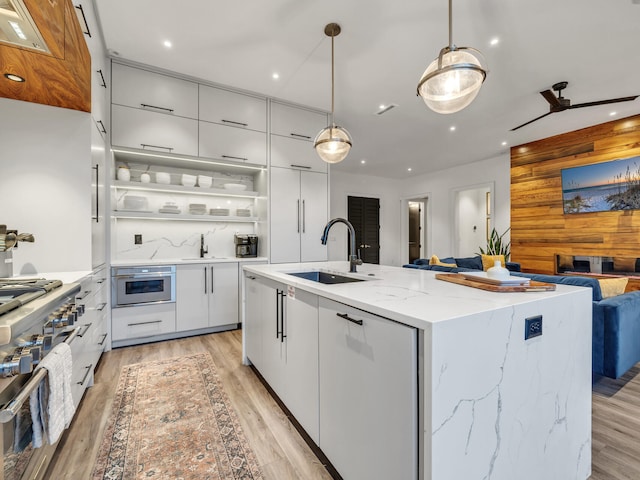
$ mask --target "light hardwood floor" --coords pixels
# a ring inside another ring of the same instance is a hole
[[[48,479],[89,480],[108,416],[122,366],[149,360],[158,360],[199,352],[210,352],[226,392],[237,412],[246,436],[255,453],[263,471],[265,480],[310,480],[331,478],[320,462],[306,444],[250,368],[241,364],[241,331],[235,331],[112,350],[104,355],[97,373],[95,385],[87,391],[70,429],[65,433],[47,474]],[[640,363],[619,380],[601,378],[595,379],[593,391],[593,416],[592,480],[640,480]]]
[[[96,455],[110,411],[121,368],[126,365],[148,361],[165,359],[187,354],[207,352],[211,355],[224,388],[237,413],[248,442],[254,450],[265,480],[332,479],[327,471],[310,449],[249,367],[243,366],[241,362],[241,330],[156,343],[116,349],[104,355],[99,366],[93,387],[88,389],[72,424],[62,438],[57,451],[47,472],[47,478],[75,480],[90,479]]]

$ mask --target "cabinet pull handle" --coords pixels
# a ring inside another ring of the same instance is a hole
[[[248,125],[249,124],[245,123],[234,121],[224,119],[220,120],[224,123],[227,123],[240,126],[247,127]]]
[[[277,295],[276,302],[276,339],[278,339],[280,335],[279,325],[280,309],[279,296],[280,298],[280,290],[276,288],[276,297]]]
[[[361,319],[354,319],[352,318],[347,314],[336,313],[336,315],[351,322],[359,325],[363,325],[363,320]]]
[[[104,302],[100,304],[96,309],[96,310],[101,312],[102,311],[103,311],[107,304],[107,303]]]
[[[100,74],[102,84],[100,86],[107,88],[107,87],[104,75],[102,69],[100,69],[96,72]]]
[[[103,277],[95,282],[98,284],[101,284],[105,282],[106,281],[106,277]]]
[[[80,331],[77,335],[77,337],[83,337],[88,331],[91,327],[92,326],[92,322],[87,324],[85,329],[81,334]]]
[[[247,276],[248,279],[252,280],[256,280],[256,277],[252,276]]]
[[[126,324],[130,327],[133,326],[144,325],[149,324],[162,323],[162,320],[151,320],[153,321],[140,322]]]
[[[82,381],[76,383],[79,385],[84,385],[89,375],[92,370],[93,366],[93,364],[88,365],[90,366],[85,367],[87,370],[82,380]]]
[[[203,267],[204,273],[204,293],[205,295],[208,293],[208,289],[207,272],[207,266]]]
[[[93,221],[94,219],[96,223],[99,223],[99,164],[96,164],[95,167],[91,167],[95,170],[96,174],[96,179],[95,192],[96,196],[95,207],[95,215],[92,219]]]
[[[228,155],[224,155],[223,153],[222,158],[227,159],[239,160],[244,161],[248,161],[248,158],[235,156]]]
[[[98,120],[96,123],[100,124],[101,130],[101,132],[105,134],[107,133],[106,128],[102,120]]]
[[[311,137],[310,136],[294,133],[290,133],[290,135],[296,137],[300,138],[309,139],[310,141]]]
[[[91,290],[86,290],[80,294],[76,296],[76,300],[82,300],[86,298],[91,292]]]
[[[281,290],[280,299],[280,312],[281,334],[281,343],[283,343],[285,337],[286,339],[287,335],[285,335],[284,328],[284,304],[285,292]]]
[[[306,233],[306,213],[305,200],[302,200],[302,233]]]
[[[215,267],[211,266],[211,293],[214,294],[214,268]]]
[[[297,233],[300,233],[300,200],[297,200]]]
[[[291,164],[290,166],[294,168],[298,168],[309,169],[313,168],[311,166],[301,165]]]
[[[141,145],[143,149],[147,147],[158,148],[167,150],[172,153],[173,147],[159,146],[158,145],[146,144],[141,143],[140,145]]]
[[[100,346],[104,345],[105,342],[108,335],[106,332],[104,335],[103,333],[103,337],[102,339],[99,343]]]
[[[141,103],[140,105],[144,108],[150,108],[164,111],[172,113],[174,112],[174,109],[163,107],[147,104]]]
[[[87,21],[82,5],[78,5],[74,7],[80,10],[86,30],[82,32],[90,37],[92,37]]]

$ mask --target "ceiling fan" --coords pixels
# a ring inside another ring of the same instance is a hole
[[[515,131],[550,114],[571,109],[594,106],[608,104],[630,101],[635,100],[638,96],[633,96],[583,103],[572,105],[571,104],[569,99],[562,96],[562,92],[567,87],[568,82],[564,81],[553,84],[552,89],[558,93],[557,98],[550,89],[540,92],[550,105],[549,112],[535,118],[512,129],[509,131]]]

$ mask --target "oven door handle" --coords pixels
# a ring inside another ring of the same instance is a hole
[[[113,278],[118,279],[133,279],[144,278],[144,279],[157,277],[158,278],[172,276],[173,274],[169,272],[168,273],[150,272],[148,273],[125,274],[121,275],[114,275]]]
[[[0,410],[0,423],[6,423],[12,420],[25,402],[28,400],[32,392],[36,389],[47,374],[47,370],[45,368],[41,368],[36,371],[18,393],[5,407]],[[78,327],[72,330],[64,341],[65,343],[70,344],[78,334],[81,327]]]

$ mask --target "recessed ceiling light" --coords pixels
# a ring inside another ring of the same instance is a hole
[[[393,103],[388,105],[384,104],[380,104],[377,111],[374,113],[377,115],[381,115],[386,113],[392,109],[396,107],[398,107],[398,105]]]
[[[385,107],[385,105],[384,104],[380,104],[379,109],[384,109]]]
[[[498,45],[500,41],[498,37],[495,37],[490,40],[490,45],[493,46]]]
[[[452,132],[456,130],[456,126],[450,126],[450,131],[452,131]]]
[[[365,158],[364,160],[363,158],[360,163],[363,164],[367,163],[366,162]]]
[[[276,72],[275,72],[272,74],[272,78],[275,80],[279,79],[280,77],[280,75]]]
[[[22,77],[18,75],[10,73],[4,73],[4,76],[8,79],[17,82],[25,82],[25,79]]]
[[[504,140],[501,144],[502,146],[506,146],[507,144],[506,140],[505,142]]]
[[[408,170],[406,171],[411,172],[412,170],[412,168],[410,167],[406,169]]]
[[[164,46],[168,48],[171,48],[172,46],[172,42],[168,40],[165,40],[163,43]]]
[[[615,111],[613,111],[609,113],[609,116],[613,116],[617,115],[617,112]]]

